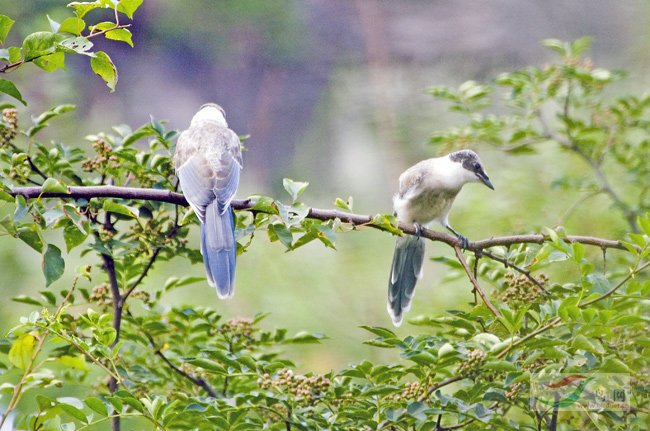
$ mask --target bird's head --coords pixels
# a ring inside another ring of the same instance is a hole
[[[479,182],[493,190],[495,190],[477,154],[471,150],[462,150],[449,154],[449,158],[452,162],[457,163],[462,167],[462,172],[466,183],[467,182]]]
[[[227,124],[225,116],[225,112],[222,107],[217,104],[213,103],[206,103],[200,107],[199,111],[194,115],[190,124],[195,125],[202,121],[211,121],[216,122],[223,126],[223,127],[227,127]]]

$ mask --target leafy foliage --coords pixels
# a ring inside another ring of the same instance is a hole
[[[203,279],[170,277],[164,285],[142,290],[142,283],[156,263],[178,257],[199,263],[201,255],[186,239],[195,219],[191,212],[167,203],[135,199],[67,199],[68,186],[110,185],[176,190],[170,155],[176,133],[154,119],[134,131],[125,125],[88,137],[92,151],[56,143],[40,143],[39,132],[74,107],[65,104],[43,113],[22,129],[14,107],[3,109],[0,155],[2,182],[0,197],[15,209],[0,221],[1,233],[16,237],[41,254],[46,287],[58,281],[66,269],[62,241],[67,252],[79,248],[90,264],[77,270],[70,288],[14,298],[35,307],[0,343],[1,396],[6,405],[0,426],[16,412],[17,427],[33,430],[86,430],[127,421],[131,429],[224,429],[383,429],[406,430],[553,429],[559,418],[570,429],[585,428],[640,430],[647,424],[648,316],[650,229],[646,192],[648,171],[641,160],[647,149],[648,99],[629,96],[609,103],[602,93],[619,75],[596,67],[579,55],[589,46],[583,39],[569,44],[551,40],[544,44],[559,54],[559,62],[542,68],[531,67],[501,76],[488,86],[469,81],[457,89],[437,88],[431,92],[469,120],[464,126],[437,133],[431,141],[445,147],[488,142],[516,155],[552,142],[584,159],[595,175],[581,180],[589,191],[607,194],[629,224],[631,233],[619,258],[604,270],[582,244],[569,241],[561,231],[548,230],[544,244],[517,244],[465,253],[481,284],[491,284],[495,313],[482,303],[470,309],[411,319],[425,334],[401,338],[387,328],[364,327],[374,337],[365,343],[394,352],[394,364],[364,362],[325,374],[299,373],[281,351],[288,344],[321,342],[324,335],[260,329],[261,316],[225,321],[212,309],[179,305],[166,310],[159,301],[170,291]],[[94,70],[113,88],[118,74],[107,55],[92,52],[89,38],[96,35],[131,43],[130,33],[119,22],[88,25],[83,18],[94,8],[110,7],[130,18],[142,1],[71,2],[76,17],[52,25],[51,32],[33,33],[18,47],[3,51],[6,70],[30,61],[47,71],[62,67],[65,53],[90,55]],[[251,209],[237,213],[237,235],[243,253],[259,230],[291,251],[315,239],[334,248],[335,233],[347,230],[338,219],[315,220],[300,198],[308,184],[285,179],[291,205],[266,196],[251,196]],[[552,408],[540,410],[528,399],[532,375],[561,373],[628,373],[633,379],[630,411],[560,412]],[[603,170],[606,162],[630,179],[623,201]],[[484,113],[494,104],[493,91],[506,88],[505,99],[513,114],[500,116]],[[62,199],[26,199],[11,188],[32,184]],[[397,234],[393,216],[377,215],[371,224]],[[3,42],[14,21],[0,16],[0,38]],[[463,274],[463,265],[447,260],[450,274]],[[1,81],[0,90],[20,100],[20,93]],[[36,404],[21,403],[26,393],[32,394]],[[336,205],[350,211],[352,198]],[[61,239],[44,232],[61,232]]]
[[[72,10],[75,16],[67,18],[59,24],[48,16],[50,27],[49,31],[39,31],[27,35],[20,46],[9,46],[0,50],[0,74],[22,66],[27,63],[32,63],[47,72],[65,68],[65,55],[83,55],[89,57],[92,70],[104,80],[109,88],[114,91],[118,80],[117,69],[106,52],[93,50],[92,38],[103,36],[107,39],[124,42],[133,47],[132,34],[128,28],[132,24],[121,24],[119,15],[123,15],[131,19],[143,0],[97,0],[93,2],[73,2],[68,5]],[[89,25],[84,19],[87,13],[95,9],[112,8],[115,12],[114,21],[107,21]],[[0,80],[0,92],[8,95],[27,105],[20,92],[12,82],[7,80]],[[4,48],[6,39],[15,22],[8,16],[0,15],[0,43]]]

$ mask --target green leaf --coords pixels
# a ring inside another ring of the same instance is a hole
[[[48,244],[47,248],[44,254],[42,264],[42,269],[46,279],[46,287],[50,286],[55,281],[59,279],[63,275],[65,267],[65,262],[61,255],[60,249],[54,245]]]
[[[393,332],[385,328],[381,327],[374,327],[365,325],[361,325],[360,327],[378,336],[386,338],[395,338],[396,334]]]
[[[42,193],[62,193],[69,194],[69,191],[66,185],[62,183],[58,180],[50,177],[46,179],[42,186]]]
[[[563,42],[557,39],[546,39],[542,41],[542,46],[549,48],[559,54],[563,56],[567,55],[567,45]]]
[[[29,35],[24,39],[22,48],[23,50],[23,55],[26,62],[51,53],[55,51],[55,35],[51,32],[36,32]]]
[[[102,51],[97,51],[90,61],[92,70],[104,80],[112,93],[115,89],[118,79],[117,69],[108,55]]]
[[[89,371],[85,359],[85,355],[79,354],[81,355],[75,356],[66,355],[56,358],[56,362],[66,367],[80,370],[85,371]]]
[[[610,373],[630,373],[631,371],[628,365],[616,358],[608,358],[602,363],[600,367],[600,371]]]
[[[55,33],[57,32],[61,25],[61,24],[55,21],[48,15],[46,15],[50,25],[52,32]]]
[[[36,345],[36,338],[29,334],[25,334],[13,343],[9,351],[8,358],[11,363],[16,367],[25,370],[30,364]]]
[[[15,63],[19,62],[22,58],[22,52],[21,48],[16,46],[13,46],[8,48],[9,56],[9,62],[11,63]]]
[[[42,307],[43,305],[42,303],[33,298],[26,295],[21,295],[14,297],[11,299],[15,302],[23,303],[25,304],[38,306]]]
[[[120,41],[124,42],[133,47],[134,45],[132,41],[132,34],[129,30],[124,28],[119,28],[121,29],[117,29],[109,31],[104,34],[105,38],[108,39]]]
[[[63,21],[57,31],[59,33],[68,33],[73,34],[79,36],[84,29],[86,25],[83,19],[76,17],[69,17]]]
[[[344,201],[344,200],[340,198],[336,198],[335,202],[335,206],[344,210],[348,212],[352,212],[353,206],[353,198],[350,196],[347,201]]]
[[[89,51],[93,48],[93,43],[85,37],[77,36],[79,37],[72,37],[64,40],[60,42],[57,46],[65,52],[68,52],[86,55],[93,57],[95,53]]]
[[[309,184],[308,182],[298,182],[288,178],[283,178],[283,186],[292,198],[294,203],[298,198],[305,190]]]
[[[482,365],[481,366],[482,369],[511,372],[517,371],[516,366],[510,362],[503,360],[496,360],[492,361],[489,361]]]
[[[51,72],[60,69],[65,69],[65,56],[64,52],[59,51],[45,56],[34,59],[33,62],[34,64],[47,72]]]
[[[299,344],[320,343],[320,340],[326,338],[324,334],[316,333],[311,333],[304,331],[302,331],[297,333],[294,337],[286,339],[285,342],[288,343]]]
[[[84,402],[87,406],[94,411],[104,417],[108,416],[108,409],[106,405],[103,401],[98,398],[94,397],[89,397],[84,400]]]
[[[203,358],[194,358],[187,361],[187,362],[192,365],[196,366],[208,371],[220,374],[228,374],[224,366],[215,361],[209,359]]]
[[[138,218],[138,210],[135,208],[120,204],[114,201],[109,200],[105,200],[103,204],[103,211],[110,212],[123,215],[134,218]]]
[[[75,14],[80,18],[82,18],[89,12],[94,9],[102,7],[102,2],[99,0],[92,2],[72,2],[67,5],[75,10]]]
[[[28,129],[26,133],[28,137],[33,137],[41,130],[47,126],[49,120],[58,116],[62,114],[66,113],[75,109],[75,105],[65,104],[63,105],[59,105],[49,110],[42,113],[38,116],[32,120],[34,125]],[[67,189],[63,192],[67,194]]]
[[[64,240],[66,245],[66,249],[68,253],[77,246],[83,243],[86,238],[87,238],[88,234],[81,231],[78,227],[71,223],[67,225],[64,229]]]
[[[0,15],[0,44],[4,45],[5,41],[6,38],[15,21],[5,15]]]
[[[26,101],[22,97],[20,92],[17,88],[11,81],[4,79],[0,79],[0,92],[4,93],[16,99],[26,106],[27,105]]]
[[[41,233],[40,229],[34,224],[19,227],[16,233],[17,237],[23,241],[28,245],[41,254],[43,252],[43,248],[44,242]]]
[[[284,224],[280,223],[276,223],[268,226],[268,234],[271,241],[279,240],[287,249],[291,249],[292,245],[293,237],[291,232]]]
[[[143,0],[121,0],[118,5],[117,11],[124,13],[129,19],[132,19],[135,12],[141,5],[143,2]]]
[[[63,397],[57,398],[58,404],[57,406],[69,415],[83,423],[88,423],[88,420],[86,416],[80,408],[83,406],[82,402],[76,398],[70,397]]]
[[[637,222],[638,224],[646,235],[650,236],[650,219],[647,217],[639,217],[641,216],[637,217]]]

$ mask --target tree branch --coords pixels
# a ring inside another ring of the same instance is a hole
[[[459,246],[454,246],[454,251],[459,261],[463,267],[470,281],[474,288],[475,292],[477,292],[485,304],[495,317],[501,317],[501,315],[494,305],[490,301],[488,297],[478,283],[472,272],[469,267],[465,259]]]
[[[33,187],[16,187],[7,192],[13,196],[20,195],[27,199],[42,198],[82,199],[103,198],[114,198],[157,201],[179,205],[189,206],[183,195],[166,189],[152,189],[110,186],[68,186],[68,193],[52,192],[42,192],[42,187]],[[527,234],[499,237],[494,237],[469,243],[468,250],[476,251],[497,246],[507,246],[524,243],[531,243],[540,244],[549,241],[549,236],[541,234]],[[338,210],[311,208],[306,217],[323,221],[338,219],[342,222],[358,226],[366,226],[379,229],[384,229],[372,223],[373,216],[349,213]],[[580,243],[593,246],[626,250],[620,241],[588,236],[567,236],[562,239],[569,243]],[[452,247],[460,245],[457,238],[449,234],[428,229],[422,229],[421,236],[433,241],[443,242]],[[230,205],[236,210],[252,210],[255,203],[253,198],[239,200],[233,200]],[[404,234],[417,235],[415,226],[400,223],[399,227]]]

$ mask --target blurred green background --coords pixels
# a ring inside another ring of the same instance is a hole
[[[558,0],[515,1],[333,0],[219,0],[167,1],[145,0],[132,25],[135,47],[97,41],[116,63],[120,76],[116,92],[111,94],[83,59],[69,59],[66,73],[47,74],[28,66],[11,74],[31,105],[19,108],[23,119],[63,102],[77,104],[77,111],[58,120],[42,138],[85,146],[84,136],[124,123],[134,128],[148,121],[150,116],[168,121],[171,128],[183,129],[201,104],[212,100],[224,106],[230,126],[240,134],[250,134],[238,198],[261,192],[289,202],[282,188],[282,177],[311,182],[302,198],[309,206],[331,208],[336,197],[354,196],[354,212],[370,214],[390,212],[399,173],[420,159],[438,155],[438,149],[426,144],[430,135],[459,121],[425,91],[430,85],[457,85],[466,80],[488,81],[500,72],[550,61],[552,55],[538,44],[548,36],[570,41],[586,34],[595,37],[591,57],[598,66],[628,70],[630,79],[614,87],[625,92],[643,91],[648,82],[650,7],[646,1]],[[318,371],[340,367],[367,357],[380,358],[384,351],[359,343],[368,337],[359,325],[391,326],[385,307],[386,285],[395,238],[370,228],[338,235],[336,252],[313,243],[291,254],[259,233],[250,249],[238,260],[236,296],[221,302],[204,282],[175,291],[166,298],[168,305],[199,304],[216,308],[227,318],[269,313],[265,326],[322,332],[330,337],[319,346],[299,347],[298,366]],[[547,146],[543,153],[516,157],[480,145],[474,148],[481,156],[497,191],[470,184],[460,195],[449,219],[452,225],[471,239],[534,231],[562,222],[571,233],[621,237],[626,226],[604,196],[588,200],[590,219],[562,218],[581,193],[552,187],[552,180],[563,174],[579,175],[587,171],[581,161]],[[0,313],[0,330],[5,331],[31,308],[10,301],[17,294],[33,294],[45,286],[38,253],[14,238],[0,237],[0,288],[4,298]],[[473,296],[465,279],[441,285],[446,267],[429,262],[409,316],[468,306]],[[46,15],[60,21],[71,14],[62,0],[0,0],[0,12],[18,20],[8,40],[17,45],[25,34],[49,28]],[[158,265],[144,286],[159,286],[170,276],[203,275],[203,268],[180,260]],[[68,286],[74,266],[87,262],[77,257],[76,264],[68,260],[67,276],[50,287],[57,290]],[[447,246],[428,244],[427,256],[453,256]],[[402,336],[415,330],[406,323],[398,332]]]

